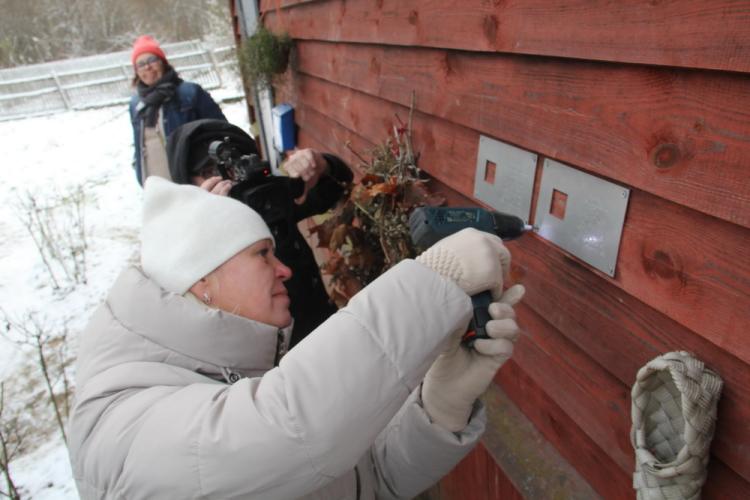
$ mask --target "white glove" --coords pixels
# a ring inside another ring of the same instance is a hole
[[[473,228],[466,228],[439,241],[416,258],[416,260],[454,282],[469,295],[473,295],[490,289],[495,300],[502,296],[503,278],[509,273],[511,256],[499,237]]]
[[[512,307],[521,300],[525,292],[523,285],[514,285],[503,294],[498,302],[490,303],[489,312],[493,319],[486,323],[486,332],[490,338],[475,340],[473,347],[461,344],[461,338],[464,332],[459,332],[450,338],[447,349],[437,358],[428,371],[422,384],[422,397],[423,407],[433,422],[452,432],[457,432],[465,428],[468,422],[475,400],[483,394],[504,362],[512,356],[514,343],[520,332],[515,320],[515,313]]]

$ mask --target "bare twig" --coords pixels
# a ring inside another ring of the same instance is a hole
[[[10,470],[10,463],[22,446],[23,440],[23,435],[19,430],[17,418],[7,415],[5,405],[5,383],[0,381],[0,469],[5,479],[7,489],[7,493],[1,492],[3,495],[13,500],[20,500],[20,494],[12,478]]]
[[[417,94],[412,91],[409,117],[406,123],[396,114],[392,128],[385,141],[371,150],[369,160],[363,157],[346,141],[345,146],[361,161],[362,185],[350,190],[349,197],[339,206],[326,223],[326,232],[331,227],[353,226],[351,233],[358,236],[351,239],[352,251],[342,245],[327,245],[331,253],[329,271],[334,277],[334,282],[338,280],[343,283],[357,281],[359,285],[364,286],[402,259],[414,256],[415,251],[409,237],[408,218],[415,206],[441,203],[441,196],[429,196],[425,187],[426,183],[416,165],[417,158],[412,145],[412,129]],[[335,289],[337,298],[347,297],[349,288]]]
[[[47,391],[49,402],[53,409],[55,416],[63,441],[67,444],[67,436],[65,430],[65,419],[68,415],[70,394],[67,375],[65,373],[66,365],[63,359],[56,368],[51,365],[47,350],[50,345],[58,341],[64,344],[67,338],[67,324],[64,328],[64,333],[58,337],[50,333],[47,328],[40,321],[35,313],[29,313],[21,320],[11,318],[4,310],[0,309],[8,328],[2,335],[8,340],[18,345],[32,346],[36,354],[38,366],[41,370]],[[55,392],[51,370],[60,370],[64,386],[64,392],[59,395]],[[57,399],[62,395],[62,404]],[[18,336],[10,335],[14,331]]]
[[[408,120],[406,134],[406,140],[407,156],[409,164],[414,164],[414,156],[412,146],[413,115],[414,113],[416,101],[416,91],[412,90],[411,100]]]
[[[348,140],[345,144],[345,145],[361,162],[365,164],[369,162],[365,159],[365,158],[361,156],[359,152],[354,149],[351,144]]]
[[[17,210],[24,226],[32,239],[52,282],[54,290],[62,290],[63,280],[73,285],[86,282],[86,251],[87,247],[85,223],[85,195],[82,187],[78,186],[66,194],[56,193],[46,199],[44,206],[40,203],[38,195],[28,192],[21,196],[17,195]]]

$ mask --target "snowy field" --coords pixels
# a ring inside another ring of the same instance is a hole
[[[132,131],[126,106],[118,106],[0,123],[4,178],[0,186],[0,285],[0,306],[7,315],[20,317],[32,312],[43,317],[46,324],[59,326],[68,323],[73,351],[77,344],[76,334],[84,327],[92,311],[101,301],[120,271],[137,253],[142,194],[132,170]],[[85,225],[88,237],[87,264],[87,283],[78,285],[66,293],[53,290],[48,273],[28,232],[21,221],[16,207],[19,194],[28,192],[41,201],[54,193],[64,192],[81,185],[85,194]],[[24,498],[65,500],[78,498],[72,478],[66,450],[59,432],[50,432],[32,451],[10,463],[11,474]],[[30,353],[0,338],[0,378],[8,384],[19,383],[19,378],[36,375],[34,370],[20,370],[24,366],[34,366]],[[244,100],[221,105],[229,121],[247,130],[249,125]],[[49,420],[54,424],[54,414],[49,406]],[[227,92],[211,92],[217,98],[224,96]],[[23,403],[17,398],[6,405]],[[237,94],[235,86],[228,94]]]

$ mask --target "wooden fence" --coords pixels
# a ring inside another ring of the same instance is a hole
[[[131,83],[133,73],[129,51],[112,53],[0,70],[0,120],[6,120],[64,111],[126,103],[134,92]],[[199,40],[162,45],[170,62],[184,79],[196,82],[207,89],[222,87],[222,72],[236,66],[235,46],[230,41],[224,46],[212,47]]]

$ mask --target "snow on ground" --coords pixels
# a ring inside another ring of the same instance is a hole
[[[132,132],[126,105],[5,122],[0,122],[3,180],[0,189],[0,308],[17,319],[30,312],[42,314],[47,324],[60,325],[67,321],[71,331],[71,347],[76,347],[75,333],[84,327],[94,308],[99,304],[120,271],[134,256],[137,250],[142,194],[132,170]],[[68,294],[52,291],[47,272],[29,235],[14,209],[18,193],[29,191],[40,200],[54,192],[61,192],[82,185],[86,195],[85,217],[89,244],[87,252],[87,284],[78,286]],[[65,500],[78,498],[72,478],[66,450],[59,435],[55,432],[44,445],[11,463],[12,476],[25,493],[24,498]],[[0,338],[0,379],[12,383],[19,367],[29,354]],[[241,100],[221,105],[229,121],[247,130],[249,126],[245,102]],[[210,92],[218,99],[237,94],[238,82],[229,82],[230,88]]]

